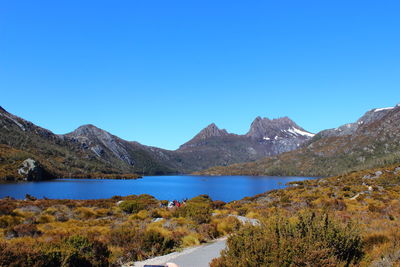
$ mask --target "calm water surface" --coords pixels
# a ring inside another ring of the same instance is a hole
[[[39,198],[45,196],[49,198],[60,199],[90,199],[109,198],[116,195],[124,196],[134,194],[149,194],[154,196],[159,199],[168,200],[190,198],[203,194],[207,194],[214,200],[219,200],[228,201],[237,200],[247,196],[251,196],[274,189],[284,188],[287,182],[304,180],[314,178],[306,177],[263,177],[241,176],[189,176],[182,175],[178,176],[148,176],[141,179],[133,180],[86,179],[60,179],[48,181],[38,182],[10,183],[0,184],[0,198],[10,196],[19,199],[23,199],[27,193]]]

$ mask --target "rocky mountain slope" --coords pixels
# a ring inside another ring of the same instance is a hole
[[[313,135],[297,125],[287,117],[271,120],[259,117],[254,120],[248,133],[244,135],[237,135],[218,128],[215,124],[211,124],[200,132],[192,139],[174,151],[148,146],[124,140],[93,125],[84,125],[72,132],[64,135],[57,135],[32,123],[7,112],[1,108],[0,113],[0,144],[3,145],[0,156],[0,166],[3,166],[3,172],[8,174],[1,177],[16,175],[16,168],[22,164],[28,157],[43,165],[55,177],[79,175],[86,173],[101,173],[105,174],[118,173],[137,173],[146,175],[176,173],[186,173],[203,170],[216,165],[228,165],[236,163],[252,161],[295,149],[305,142],[311,139]],[[12,165],[14,172],[4,171]],[[14,161],[14,157],[18,158],[16,166]],[[13,153],[6,153],[12,149]]]
[[[228,166],[215,167],[199,173],[201,174],[218,175],[224,174],[235,175],[293,175],[316,176],[325,176],[334,175],[346,172],[381,166],[388,164],[400,162],[400,104],[395,107],[390,108],[374,109],[369,111],[356,122],[344,125],[334,129],[325,130],[317,134],[310,140],[304,143],[299,149],[273,157],[269,157],[253,162]]]
[[[83,125],[72,132],[64,135],[60,135],[61,138],[78,145],[84,150],[98,158],[127,173],[132,172],[142,174],[146,174],[157,175],[177,172],[175,170],[171,169],[159,161],[147,147],[135,142],[129,142],[107,132],[93,125]]]
[[[30,179],[28,173],[23,174],[17,170],[23,167],[24,160],[31,159],[35,161],[35,166],[41,166],[42,171],[39,173],[48,173],[48,175],[43,175],[42,179],[57,177],[85,176],[92,174],[103,175],[129,173],[139,173],[139,168],[129,164],[121,164],[122,160],[116,160],[99,156],[95,152],[97,147],[95,145],[93,150],[85,146],[71,135],[60,136],[55,134],[48,130],[37,126],[30,122],[16,116],[0,107],[0,178],[13,180],[18,179]],[[138,149],[135,155],[141,171],[143,169],[140,163],[145,162],[148,173],[155,173],[169,171],[166,167],[158,165],[146,151]],[[132,153],[132,149],[128,151]],[[99,149],[98,153],[102,153]]]

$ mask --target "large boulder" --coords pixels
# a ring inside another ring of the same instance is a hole
[[[18,170],[18,173],[24,180],[29,181],[37,181],[50,179],[55,177],[46,170],[44,168],[40,163],[31,158],[28,158],[22,162],[21,166]]]

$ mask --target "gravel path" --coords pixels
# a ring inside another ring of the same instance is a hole
[[[177,263],[179,267],[208,267],[210,262],[215,258],[219,257],[221,252],[226,246],[226,237],[215,240],[211,243],[194,247],[187,248],[180,252],[176,252],[142,261],[133,263],[133,265],[124,265],[124,267],[142,267],[147,264],[148,265],[163,265],[169,262]],[[253,225],[258,225],[260,224],[259,220],[255,219],[251,219],[243,216],[233,215],[228,215],[236,217],[243,225],[249,223]]]
[[[135,262],[134,265],[129,265],[135,267],[142,267],[147,264],[151,265],[155,265],[159,264],[162,265],[168,262],[172,262],[178,264],[179,267],[208,267],[210,262],[215,258],[219,257],[220,253],[226,246],[226,237],[224,238],[218,239],[213,242],[209,244],[199,246],[185,249],[181,252],[176,252],[162,256],[154,258],[139,262]]]

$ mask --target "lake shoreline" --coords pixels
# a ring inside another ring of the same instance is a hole
[[[310,177],[278,177],[268,176],[262,177],[240,176],[197,176],[177,175],[175,176],[145,176],[140,179],[128,179],[124,180],[108,179],[103,179],[65,178],[34,182],[14,182],[0,183],[0,198],[8,196],[18,199],[24,199],[26,194],[39,198],[45,197],[52,199],[108,199],[114,196],[122,196],[146,194],[152,195],[158,199],[169,200],[180,200],[206,194],[215,199],[227,202],[244,198],[244,197],[256,195],[274,189],[281,189],[287,187],[287,183],[306,180],[316,178]]]

